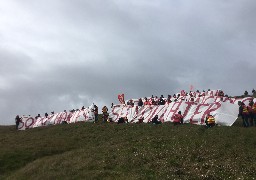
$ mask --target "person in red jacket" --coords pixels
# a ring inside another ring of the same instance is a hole
[[[176,113],[173,117],[173,124],[176,125],[183,124],[183,116],[181,115],[181,111],[179,111],[177,115]]]

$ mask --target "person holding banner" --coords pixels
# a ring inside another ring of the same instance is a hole
[[[96,105],[94,105],[93,112],[95,116],[95,122],[98,122],[98,106]]]
[[[16,130],[18,130],[19,123],[21,122],[21,119],[18,114],[15,119],[16,126]]]
[[[249,111],[247,106],[242,102],[240,103],[239,112],[239,116],[241,116],[243,120],[243,126],[245,127],[249,127],[249,122],[248,121],[249,115]]]
[[[107,122],[108,116],[108,109],[105,105],[102,109],[103,117],[103,122]]]

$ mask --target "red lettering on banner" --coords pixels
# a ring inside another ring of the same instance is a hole
[[[39,117],[39,119],[38,117],[36,121],[37,127],[40,122],[41,124],[39,125],[43,126],[43,118]]]
[[[225,102],[229,102],[228,101],[233,104],[234,104],[235,100],[232,99],[228,97],[226,97],[221,101]]]
[[[78,111],[77,112],[76,118],[75,122],[78,122],[78,118],[81,116],[83,116],[83,113],[82,115],[79,113],[83,112],[80,110]]]
[[[164,116],[167,110],[167,107],[161,115],[160,115],[159,119],[163,124],[164,120]],[[164,108],[166,107],[164,106],[162,106],[161,110],[159,112]]]
[[[75,118],[75,123],[78,122],[78,118],[82,115],[80,115],[81,111],[79,111],[81,110],[77,111]]]
[[[139,106],[136,106],[134,117],[136,117],[138,114],[139,110]],[[141,107],[140,106],[140,108],[141,108]]]
[[[27,119],[25,123],[25,128],[29,128],[34,125],[34,118],[31,117]],[[27,124],[29,120],[32,120],[30,124],[29,125]]]
[[[174,102],[173,105],[168,113],[167,117],[169,117],[169,114],[172,113],[173,113],[171,119],[172,121],[175,113],[176,114],[178,111],[183,101],[179,101],[181,102]],[[175,107],[174,109],[175,105],[177,105],[176,109]]]
[[[46,117],[44,118],[43,119],[43,123],[42,124],[43,126],[48,125],[45,123],[49,122],[50,122],[50,121],[53,116],[52,114],[51,117],[50,115],[47,119]]]
[[[202,102],[200,103],[204,104],[208,104],[205,102],[209,99],[213,99],[216,97],[212,96],[205,96]],[[215,98],[214,102],[217,100]]]
[[[125,105],[123,106],[122,106],[120,114],[120,117],[122,117],[124,113],[123,112],[124,108],[128,107]]]
[[[148,122],[150,122],[151,121],[151,117],[152,117],[151,112],[152,112],[154,105],[150,105],[148,107],[150,109],[150,111],[147,117],[145,117],[144,119],[147,119],[148,118]],[[149,117],[149,118],[148,117]]]
[[[139,111],[139,106],[135,106],[135,111],[133,115],[133,119],[130,120],[131,123],[134,122],[138,115]],[[141,106],[140,108],[142,108]]]
[[[186,106],[187,105],[185,110],[183,114],[183,116],[184,118],[187,114],[191,106],[195,104],[194,102],[185,102]]]
[[[127,108],[126,112],[127,110],[125,117],[127,117],[129,113],[129,111],[132,106],[128,105]]]
[[[24,122],[22,121],[19,123],[18,130],[21,130],[24,126]],[[22,124],[22,125],[21,126],[21,124]]]
[[[53,125],[57,124],[60,124],[61,119],[60,119],[62,115],[62,113],[57,113],[55,119],[53,123],[55,124]]]
[[[62,113],[61,117],[61,121],[66,121],[66,120],[68,116],[67,112],[66,112]],[[64,114],[64,118],[63,115],[63,113]]]
[[[67,117],[67,120],[66,120],[69,124],[72,117],[73,113],[71,112],[70,112]]]
[[[200,106],[209,106],[209,104],[199,104],[196,109],[194,113],[190,119],[190,123],[195,124],[199,122],[197,121],[193,121],[195,115],[196,116],[198,114],[202,113],[203,112],[198,110],[202,107]],[[202,123],[202,118],[201,121]]]
[[[159,114],[162,110],[163,109],[166,107],[163,105],[158,105],[157,111],[158,109],[158,111],[159,112],[155,113],[159,115],[157,116],[162,116],[160,115]],[[162,114],[163,114],[163,113],[162,112]]]
[[[204,113],[201,119],[201,123],[204,123],[204,120],[206,116],[212,112],[213,112],[220,108],[221,107],[221,103],[217,102],[213,104],[210,104],[210,105],[206,111]],[[212,109],[212,107],[213,107],[215,106],[217,107]]]
[[[119,113],[115,112],[116,107],[117,108],[120,108],[120,105],[115,105],[112,109],[112,115],[114,115],[114,117],[112,117],[113,122],[114,121],[117,121],[119,117]],[[116,119],[115,117],[116,115]]]
[[[195,101],[193,102],[198,103],[200,102],[200,97],[197,97]]]
[[[66,112],[62,112],[58,114],[56,118],[54,123],[56,124],[60,124],[63,120],[64,122],[67,116],[67,113]],[[65,114],[65,118],[63,117]]]
[[[79,111],[76,111],[73,115],[72,113],[72,117],[75,124],[77,122],[77,118],[79,114]]]
[[[247,104],[246,101],[248,101],[248,104],[252,99],[253,101],[253,97],[248,97],[246,98],[245,98],[241,101],[246,104]]]
[[[137,116],[139,120],[141,118],[144,117],[145,112],[148,106],[147,104],[146,106],[142,107],[139,109],[137,110],[139,110]],[[140,114],[139,112],[140,110]]]
[[[87,117],[88,111],[87,110],[83,110],[83,116],[85,119],[85,121],[89,119],[89,114]]]
[[[71,115],[70,113],[70,123],[74,123],[75,121],[77,111],[73,112],[72,113]]]

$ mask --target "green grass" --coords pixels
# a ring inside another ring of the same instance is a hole
[[[166,123],[161,125],[143,124],[80,123],[65,125],[59,125],[39,128],[29,129],[25,131],[16,131],[14,126],[0,127],[0,179],[115,179],[239,179],[251,179],[255,178],[256,170],[256,127],[243,128],[240,119],[231,127],[216,127],[208,129],[202,126],[192,125],[174,126],[170,123]]]

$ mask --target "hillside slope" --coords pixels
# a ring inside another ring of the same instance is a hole
[[[144,124],[120,124],[82,123],[59,125],[39,128],[29,129],[25,131],[15,131],[14,126],[0,127],[0,179],[80,179],[84,178],[105,179],[140,179],[153,178],[166,179],[183,178],[181,179],[202,178],[230,179],[239,178],[254,178],[256,173],[256,158],[255,154],[256,142],[256,127],[243,128],[239,119],[233,127],[216,127],[208,129],[202,126],[192,125],[174,126],[168,123],[160,125]]]

